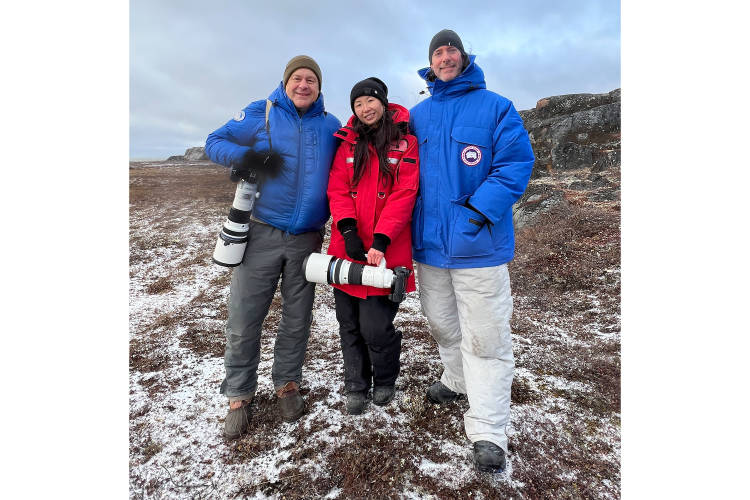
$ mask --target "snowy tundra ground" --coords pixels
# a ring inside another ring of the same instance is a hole
[[[567,203],[517,232],[517,258],[510,265],[515,307],[512,323],[516,369],[512,393],[508,471],[496,476],[476,473],[470,465],[471,447],[463,431],[462,415],[468,408],[466,401],[440,408],[426,402],[423,391],[441,374],[441,364],[415,292],[403,302],[395,323],[403,332],[402,371],[397,384],[397,398],[386,408],[369,405],[364,416],[345,416],[340,350],[331,287],[317,285],[312,329],[303,374],[302,392],[307,404],[306,414],[295,424],[284,423],[277,417],[270,375],[275,329],[280,319],[278,294],[264,325],[258,392],[253,403],[252,432],[235,441],[226,441],[221,432],[227,403],[217,390],[223,377],[223,330],[231,271],[210,262],[216,236],[231,204],[234,189],[224,169],[209,163],[170,165],[160,162],[130,164],[130,498],[620,498],[620,319],[619,202],[590,201],[584,193],[564,188],[569,180],[544,180],[561,186]]]

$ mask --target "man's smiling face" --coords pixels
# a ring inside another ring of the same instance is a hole
[[[432,61],[431,68],[438,79],[447,82],[459,76],[462,71],[463,61],[461,52],[455,47],[446,45],[438,47],[433,53],[431,59]]]
[[[319,82],[314,72],[307,68],[300,68],[291,75],[286,85],[285,90],[290,99],[292,100],[296,108],[302,111],[306,111],[319,96]]]

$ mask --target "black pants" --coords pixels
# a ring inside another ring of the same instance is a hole
[[[401,332],[396,330],[392,323],[400,305],[391,301],[385,296],[373,296],[363,299],[351,296],[338,289],[334,289],[337,319],[340,326],[340,335],[344,365],[344,373],[345,391],[350,392],[367,391],[372,385],[379,386],[393,386],[400,371]]]

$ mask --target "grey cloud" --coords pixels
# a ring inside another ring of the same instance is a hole
[[[355,81],[374,75],[388,83],[390,100],[410,107],[423,97],[418,93],[425,88],[415,71],[427,65],[427,47],[432,34],[445,27],[456,30],[486,73],[488,87],[512,99],[519,110],[532,106],[540,98],[561,93],[608,91],[619,86],[620,70],[619,3],[591,1],[521,2],[510,4],[495,2],[399,2],[388,0],[374,4],[323,1],[315,3],[282,2],[196,1],[167,2],[132,0],[131,5],[130,54],[131,158],[163,158],[204,142],[206,136],[253,100],[265,98],[279,83],[287,60],[303,52],[315,58],[323,70],[323,91],[327,109],[344,122],[350,115],[348,94]]]

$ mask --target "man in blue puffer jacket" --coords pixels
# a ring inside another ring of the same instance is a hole
[[[264,159],[275,165],[274,172],[268,172],[260,186],[261,195],[255,203],[251,217],[249,237],[242,263],[233,270],[226,328],[225,376],[220,391],[229,398],[230,409],[225,420],[224,435],[229,438],[237,438],[248,429],[251,403],[257,387],[257,369],[259,361],[261,330],[281,276],[282,312],[275,343],[272,376],[280,417],[287,422],[297,420],[304,412],[304,403],[299,392],[302,367],[311,325],[314,284],[307,282],[302,265],[306,256],[321,249],[323,236],[321,231],[329,216],[327,188],[330,167],[338,143],[333,134],[342,126],[337,118],[325,112],[321,88],[322,80],[319,65],[309,56],[296,56],[287,63],[282,83],[267,99],[253,102],[223,126],[208,136],[205,150],[210,160],[231,168],[232,180],[247,179],[250,171],[263,169]]]
[[[442,404],[467,396],[470,408],[464,416],[465,430],[473,444],[475,466],[479,471],[499,472],[505,469],[507,450],[506,425],[509,419],[511,387],[514,367],[510,327],[512,301],[507,264],[514,256],[514,240],[512,206],[525,190],[534,164],[534,157],[527,132],[511,101],[486,89],[483,72],[475,62],[475,57],[466,54],[459,36],[451,30],[442,30],[433,37],[429,47],[430,66],[418,72],[426,80],[431,96],[411,109],[411,127],[419,142],[420,167],[420,188],[413,214],[412,242],[422,308],[438,346],[444,369],[441,379],[429,387],[427,395],[432,402]]]

